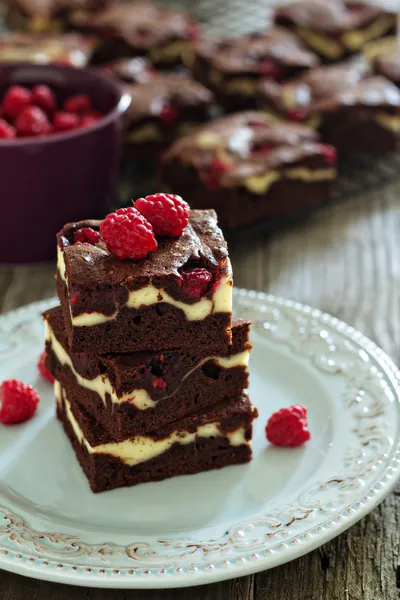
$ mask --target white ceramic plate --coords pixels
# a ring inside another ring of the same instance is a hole
[[[399,372],[391,360],[368,339],[339,320],[303,305],[254,292],[235,290],[235,314],[254,320],[250,394],[261,415],[255,425],[254,458],[251,464],[93,495],[59,424],[55,419],[52,387],[38,378],[36,361],[43,345],[40,312],[56,302],[52,300],[26,306],[0,318],[0,379],[18,377],[37,386],[42,400],[37,416],[24,426],[0,427],[0,567],[22,574],[76,585],[129,588],[158,588],[188,586],[231,578],[274,567],[307,553],[343,531],[374,508],[394,485],[399,471]],[[276,408],[300,402],[308,407],[312,439],[304,448],[284,449],[270,447],[263,436],[266,419]]]

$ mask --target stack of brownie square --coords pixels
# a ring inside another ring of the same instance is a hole
[[[109,252],[99,233],[100,221],[84,221],[65,225],[58,235],[57,287],[61,305],[44,313],[46,332],[46,366],[54,377],[58,416],[94,492],[208,470],[249,461],[251,456],[252,421],[257,415],[245,392],[248,385],[249,322],[232,318],[232,273],[226,243],[218,226],[215,212],[211,210],[191,210],[189,223],[179,238],[160,238],[157,250],[141,260],[119,260]],[[79,233],[86,230],[86,242],[81,243]]]

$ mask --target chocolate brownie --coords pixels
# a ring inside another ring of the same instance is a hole
[[[367,153],[380,155],[398,149],[400,130],[400,92],[394,84],[384,77],[371,75],[370,66],[364,58],[358,57],[343,63],[316,68],[302,75],[292,82],[282,85],[267,81],[260,83],[260,108],[281,116],[310,124],[318,129],[323,139],[332,144],[342,153],[350,154]]]
[[[195,133],[176,141],[164,156],[161,173],[162,183],[172,190],[180,189],[193,207],[212,206],[218,213],[221,226],[228,229],[239,227],[304,206],[315,204],[328,197],[332,181],[336,178],[335,152],[332,147],[320,143],[319,135],[313,129],[297,124],[278,122],[268,122],[268,118],[262,111],[249,111],[221,118],[201,128]]]
[[[374,73],[385,77],[391,81],[398,87],[400,87],[400,55],[398,41],[394,36],[388,36],[388,37],[381,39],[366,45],[363,54],[371,62]]]
[[[207,347],[211,353],[224,349],[231,339],[232,275],[227,247],[213,210],[190,212],[189,223],[179,238],[160,238],[157,250],[141,260],[119,260],[109,252],[103,242],[96,244],[74,244],[74,231],[88,226],[99,231],[100,221],[83,221],[65,225],[57,236],[58,250],[57,288],[61,303],[71,351],[92,353],[129,352],[196,347]],[[195,294],[189,285],[195,275],[193,271],[201,267],[209,272],[209,283],[205,290]]]
[[[310,67],[315,66],[319,62],[317,56],[306,48],[298,38],[287,30],[279,27],[274,27],[262,33],[256,33],[237,38],[211,42],[202,41],[195,44],[195,54],[193,69],[194,75],[215,93],[218,102],[226,111],[235,111],[244,109],[255,108],[257,97],[257,83],[261,78],[266,77],[279,81],[287,79]]]
[[[0,60],[5,62],[16,61],[30,62],[43,64],[56,62],[65,64],[69,64],[76,67],[85,67],[87,64],[94,46],[94,41],[85,36],[73,33],[59,34],[45,33],[41,34],[21,33],[5,33],[0,35]]]
[[[7,21],[10,27],[18,30],[29,31],[33,33],[58,32],[68,28],[72,18],[91,18],[96,11],[104,8],[114,0],[6,0]]]
[[[94,419],[89,416],[79,404],[70,390],[55,382],[55,390],[57,401],[57,414],[62,423],[93,492],[101,492],[125,486],[131,486],[139,483],[159,481],[177,475],[191,474],[235,464],[245,463],[251,460],[252,421],[257,417],[257,410],[253,409],[246,395],[223,404],[215,405],[206,411],[200,411],[184,419],[172,423],[156,431],[120,442],[115,442]]]
[[[298,0],[292,3],[280,7],[276,10],[274,19],[277,24],[287,27],[295,33],[326,61],[337,61],[362,50],[363,46],[368,42],[386,35],[394,29],[395,23],[395,15],[369,3],[358,0],[331,0],[327,1],[315,0]]]
[[[114,5],[99,13],[85,17],[79,14],[74,20],[74,26],[81,30],[95,33],[101,40],[94,57],[94,62],[101,63],[108,62],[122,57],[141,56],[147,56],[154,65],[167,68],[184,63],[183,58],[187,59],[187,55],[192,54],[192,42],[199,36],[199,26],[192,18],[182,12],[161,7],[149,0],[139,0]]]
[[[166,147],[177,137],[210,119],[213,102],[213,94],[201,84],[195,81],[187,74],[165,74],[155,73],[148,82],[134,84],[127,86],[127,91],[130,95],[132,100],[125,119],[127,129],[125,139],[128,150],[133,154],[142,155],[144,151],[153,153],[161,150]]]
[[[232,322],[232,344],[217,356],[210,356],[206,349],[171,350],[158,353],[111,354],[107,355],[73,354],[69,352],[61,307],[44,312],[46,331],[46,366],[53,376],[64,385],[74,386],[79,403],[117,441],[164,426],[172,417],[177,420],[195,411],[240,394],[248,385],[247,365],[251,346],[248,340],[250,322],[238,320]]]

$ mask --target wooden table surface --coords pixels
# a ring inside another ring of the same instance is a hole
[[[305,223],[248,246],[230,247],[236,285],[270,292],[299,300],[329,312],[359,329],[383,347],[395,361],[399,362],[400,336],[400,182],[322,210]],[[367,517],[336,539],[310,554],[289,564],[257,575],[203,587],[164,591],[120,591],[79,588],[37,581],[0,571],[0,600],[204,600],[392,600],[400,598],[400,571],[399,560],[400,538],[400,485],[397,489]],[[54,294],[54,265],[0,269],[0,310],[4,311]]]

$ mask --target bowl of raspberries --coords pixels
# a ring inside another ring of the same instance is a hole
[[[0,65],[0,175],[2,182],[2,212],[3,232],[0,238],[0,263],[24,263],[50,260],[54,254],[54,234],[65,222],[78,220],[90,215],[104,215],[105,208],[115,185],[123,138],[123,116],[131,100],[117,82],[96,70],[78,69],[62,65],[42,65],[10,63]]]

